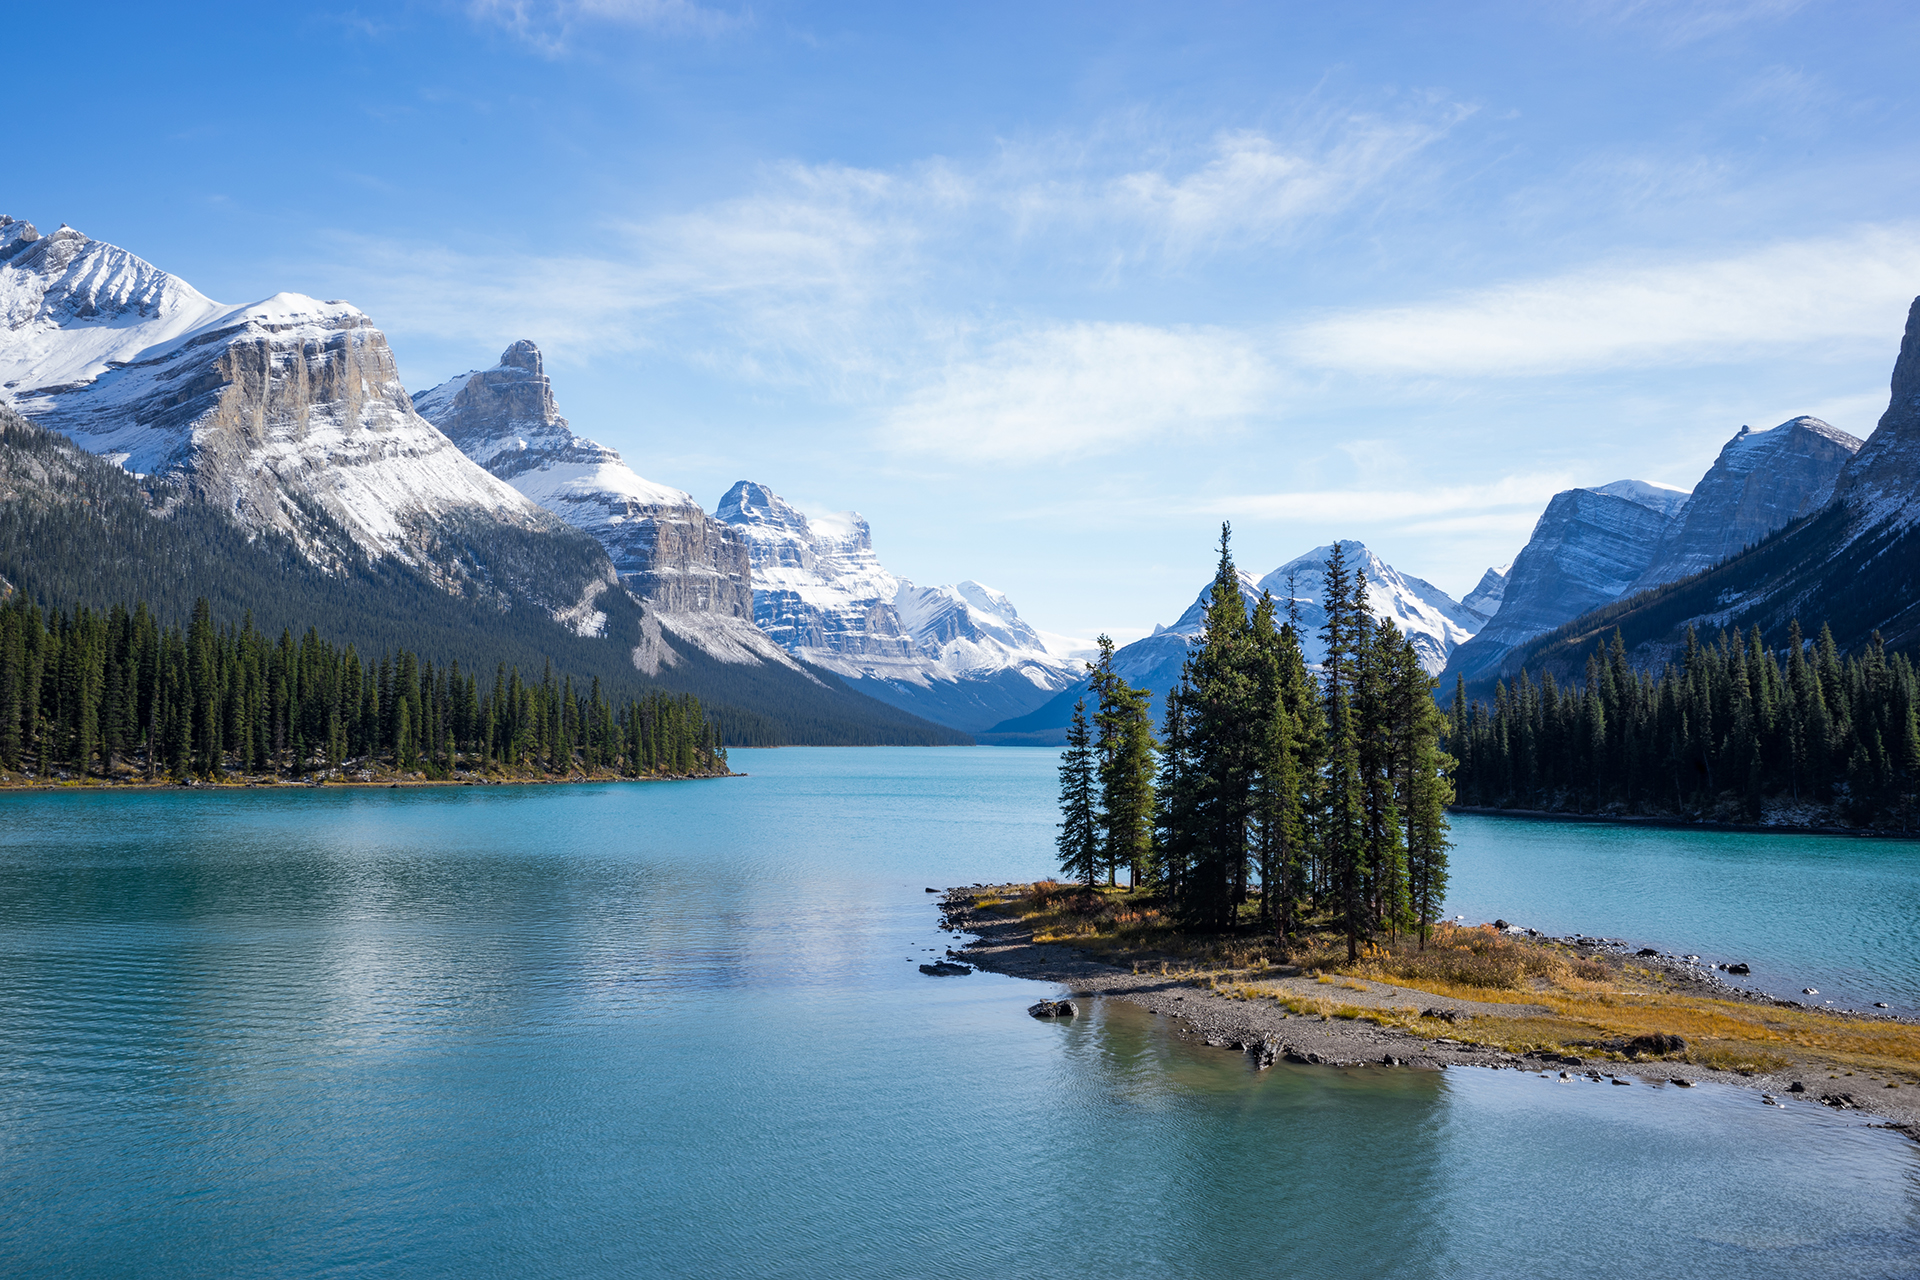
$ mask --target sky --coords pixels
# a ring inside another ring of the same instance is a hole
[[[1812,413],[1864,438],[1880,416],[1908,305],[1920,291],[1920,6],[1753,0],[1569,0],[1561,4],[840,4],[674,0],[494,0],[361,6],[326,3],[35,6],[9,17],[12,161],[0,178],[0,213],[118,243],[226,303],[291,291],[356,303],[387,333],[410,390],[492,363],[514,339],[535,340],[572,427],[712,508],[736,480],[760,481],[805,510],[859,510],[887,567],[924,585],[975,579],[1000,589],[1042,630],[1128,640],[1178,616],[1211,575],[1221,521],[1232,521],[1236,560],[1257,575],[1334,538],[1351,538],[1458,597],[1517,552],[1553,492],[1631,477],[1690,489],[1734,432]]]

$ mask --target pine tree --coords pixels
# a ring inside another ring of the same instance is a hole
[[[1059,769],[1061,821],[1057,844],[1062,874],[1090,888],[1095,884],[1100,856],[1099,824],[1095,798],[1094,757],[1084,699],[1076,703]]]

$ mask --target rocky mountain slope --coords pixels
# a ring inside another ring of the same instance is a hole
[[[1515,646],[1597,606],[1618,599],[1644,571],[1686,498],[1686,494],[1633,481],[1623,481],[1599,488],[1567,490],[1553,497],[1506,577],[1500,607],[1474,638],[1453,652],[1444,679],[1462,675],[1471,683],[1495,668]]]
[[[874,552],[870,527],[857,513],[808,517],[763,485],[742,480],[722,498],[715,517],[740,532],[751,551],[755,621],[766,634],[791,654],[840,675],[852,687],[932,720],[971,732],[1026,712],[1082,677],[1082,664],[1051,652],[1003,594],[970,580],[953,586],[923,587],[887,571]]]
[[[730,524],[710,517],[690,494],[640,477],[615,450],[575,434],[559,412],[538,346],[523,339],[509,346],[495,367],[466,373],[411,397],[417,412],[445,433],[463,453],[520,494],[599,542],[609,555],[621,584],[648,607],[649,626],[672,641],[648,645],[641,661],[654,669],[691,645],[722,661],[747,665],[773,663],[803,674],[805,670],[755,626],[748,541]]]
[[[1592,647],[1619,628],[1636,664],[1652,665],[1677,654],[1688,626],[1707,631],[1760,629],[1767,644],[1780,645],[1790,621],[1798,618],[1809,636],[1828,623],[1842,648],[1859,649],[1878,631],[1889,646],[1908,649],[1920,643],[1920,299],[1915,299],[1892,375],[1890,401],[1873,434],[1842,466],[1825,505],[1705,572],[1645,591],[1582,616],[1512,652],[1500,670],[1558,671],[1562,678],[1580,669]]]
[[[225,511],[244,528],[286,535],[310,561],[339,573],[357,558],[392,559],[419,569],[451,592],[488,597],[503,605],[522,598],[588,628],[613,575],[597,564],[589,574],[524,573],[512,554],[495,554],[492,542],[573,541],[572,531],[462,456],[443,435],[414,413],[383,334],[356,307],[285,292],[246,307],[216,303],[132,254],[67,227],[40,237],[28,223],[0,222],[0,391],[21,414],[138,473]]]
[[[27,223],[0,217],[0,402],[82,448],[111,473],[91,476],[92,488],[113,493],[111,542],[84,504],[58,501],[22,480],[0,499],[15,557],[8,581],[64,603],[171,599],[173,577],[240,611],[286,601],[286,626],[320,625],[344,640],[392,635],[408,616],[441,630],[440,655],[572,654],[573,671],[600,671],[567,637],[596,640],[608,677],[652,682],[731,704],[742,741],[956,741],[960,736],[853,693],[831,675],[804,670],[737,615],[665,615],[633,603],[603,545],[472,461],[412,407],[382,333],[355,307],[287,293],[241,307],[218,303],[127,251],[66,228],[44,237]],[[55,456],[25,424],[6,441],[25,477]],[[744,592],[715,583],[704,590],[708,601],[744,607]],[[662,622],[692,616],[692,640]],[[87,467],[67,457],[49,475]]]
[[[1670,525],[1652,560],[1628,591],[1643,590],[1701,572],[1751,546],[1791,521],[1821,508],[1830,500],[1839,473],[1863,444],[1859,439],[1811,416],[1802,416],[1760,433],[1745,426],[1729,441]]]
[[[1341,542],[1349,566],[1365,570],[1369,606],[1377,619],[1393,621],[1421,653],[1423,667],[1437,675],[1456,648],[1470,640],[1484,619],[1426,581],[1399,572],[1358,541]],[[1203,638],[1205,614],[1211,591],[1210,582],[1175,623],[1115,651],[1114,668],[1136,687],[1150,689],[1157,721],[1168,691],[1176,685],[1189,649]],[[1284,617],[1290,600],[1302,631],[1303,652],[1311,665],[1325,658],[1320,630],[1326,622],[1323,600],[1325,566],[1333,544],[1315,548],[1258,578],[1241,571],[1241,592],[1250,613],[1264,593],[1270,592]],[[1056,744],[1062,741],[1075,703],[1086,692],[1086,680],[1080,679],[1031,714],[995,724],[981,740],[1008,743]]]
[[[1860,441],[1816,418],[1800,416],[1764,433],[1742,426],[1690,494],[1633,480],[1555,495],[1509,573],[1499,611],[1471,642],[1455,653],[1443,678],[1448,685],[1461,677],[1476,690],[1517,669],[1516,649],[1597,608],[1710,568],[1794,520],[1824,506]]]

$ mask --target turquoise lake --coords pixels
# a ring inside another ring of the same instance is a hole
[[[1048,987],[989,974],[929,980],[914,966],[948,944],[925,886],[1030,877],[1051,865],[1055,754],[987,748],[736,751],[741,780],[606,786],[0,795],[0,1274],[27,1276],[1591,1276],[1911,1276],[1920,1271],[1920,1145],[1811,1103],[1770,1109],[1741,1089],[1571,1086],[1515,1072],[1249,1069],[1244,1056],[1192,1046],[1138,1007],[1096,1000],[1070,1023],[1042,1024],[1023,1012]],[[1451,911],[1749,961],[1768,988],[1920,1009],[1920,844],[1670,831],[1459,817]]]

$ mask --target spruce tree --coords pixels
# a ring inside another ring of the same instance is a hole
[[[1062,875],[1091,889],[1095,883],[1100,859],[1099,821],[1096,810],[1094,757],[1084,698],[1076,702],[1059,768],[1061,819],[1056,843]]]

